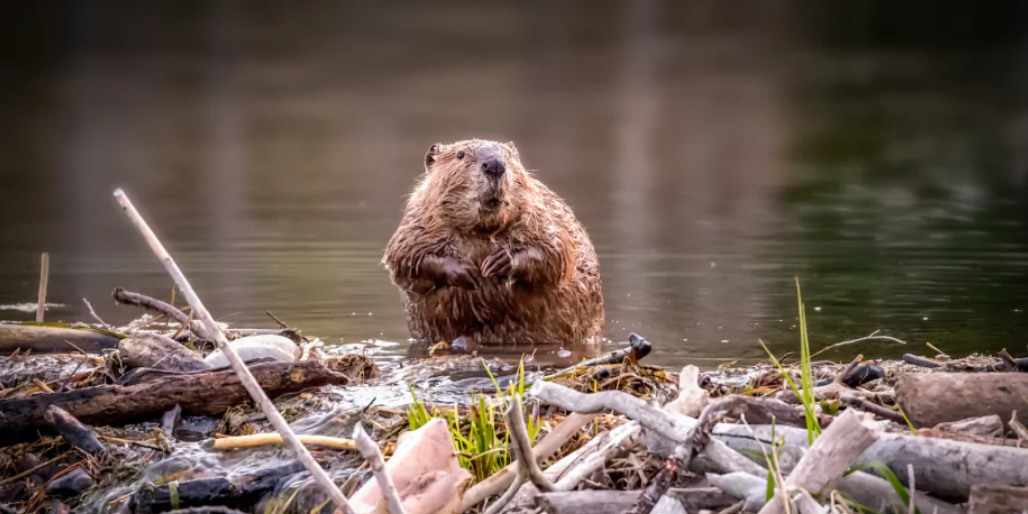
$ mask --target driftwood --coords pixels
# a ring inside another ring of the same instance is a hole
[[[963,501],[969,496],[971,484],[988,484],[1018,486],[1028,486],[1028,449],[992,446],[942,439],[896,434],[880,433],[876,442],[863,453],[857,464],[863,464],[878,461],[889,467],[902,481],[906,482],[907,464],[913,464],[918,487],[945,499]],[[760,452],[760,444],[770,445],[772,427],[765,425],[746,427],[737,425],[719,424],[714,431],[714,436],[736,450],[746,452]],[[807,430],[784,426],[777,426],[773,429],[777,440],[785,440],[780,452],[800,452],[808,446]],[[841,491],[843,482],[851,481],[858,475],[871,476],[861,473],[853,473],[838,482]],[[791,469],[782,462],[783,471]]]
[[[119,342],[119,337],[106,333],[89,329],[79,329],[27,324],[0,324],[0,352],[9,353],[19,349],[23,352],[30,350],[34,353],[64,353],[78,349],[85,352],[98,352],[102,350],[117,347]]]
[[[1028,396],[1028,373],[918,373],[902,375],[897,381],[895,387],[897,400],[913,424],[918,427],[935,425],[942,423],[995,414],[1006,420],[1010,419],[1012,412],[1020,410],[1018,418],[1022,423],[1028,423],[1028,404],[1024,401]]]
[[[537,382],[532,386],[531,394],[547,402],[569,410],[581,413],[592,413],[607,410],[615,410],[638,422],[644,427],[660,434],[678,444],[688,443],[691,428],[696,424],[696,419],[680,416],[676,416],[652,407],[636,397],[616,391],[608,391],[589,394],[579,393],[568,388],[547,382]],[[766,470],[730,448],[720,441],[714,439],[692,462],[691,467],[703,472],[709,471],[723,473],[742,471],[759,476],[766,474]]]
[[[555,384],[540,382],[532,386],[532,394],[543,400],[561,407],[582,412],[597,412],[609,409],[615,410],[637,420],[647,429],[679,444],[687,440],[691,426],[695,424],[696,420],[680,416],[673,416],[648,405],[637,398],[618,392],[603,392],[586,395]],[[760,447],[745,426],[720,424],[715,427],[714,434],[716,438],[692,462],[691,469],[701,472],[725,473],[742,472],[766,481],[767,470],[737,452],[734,448],[738,445],[740,451],[760,451]],[[835,485],[840,491],[852,497],[871,501],[889,501],[899,498],[886,480],[861,472],[857,472],[839,479]],[[917,505],[927,513],[937,509],[939,514],[954,514],[960,512],[955,506],[923,496],[917,497]],[[802,433],[803,442],[807,441],[806,430],[778,425],[776,434],[790,434],[793,438]],[[770,444],[770,426],[761,426],[765,435],[761,439],[764,445]],[[1028,468],[1020,471],[1028,474]]]
[[[511,398],[510,406],[504,415],[511,441],[512,446],[518,460],[522,462],[519,467],[523,472],[540,491],[549,492],[555,489],[553,482],[543,475],[542,471],[532,453],[532,446],[528,431],[523,415],[523,405],[519,395],[515,394]]]
[[[532,454],[537,462],[548,458],[560,449],[564,444],[584,427],[595,419],[595,414],[584,414],[572,413],[563,420],[532,449]],[[462,511],[468,510],[491,496],[499,494],[506,490],[514,480],[517,473],[517,463],[512,463],[474,486],[465,493],[462,504]]]
[[[254,435],[230,437],[215,439],[211,445],[212,449],[221,450],[249,448],[257,447],[269,444],[283,444],[282,435],[275,433],[263,433]],[[355,440],[325,436],[301,434],[297,436],[304,444],[329,448],[347,450],[358,450]]]
[[[778,490],[773,498],[760,510],[760,514],[776,514],[785,512],[782,495],[791,495],[792,490],[798,489],[813,495],[819,495],[829,483],[844,473],[875,440],[875,434],[862,424],[859,413],[847,411],[827,428],[785,480],[784,490]]]
[[[984,484],[972,486],[970,498],[970,514],[1003,514],[1028,512],[1028,488],[1018,487],[999,486]]]
[[[57,405],[81,421],[92,424],[118,424],[162,414],[178,405],[185,414],[218,415],[250,398],[232,369],[192,374],[169,374],[156,379],[130,386],[112,385],[85,388],[65,393],[41,394],[26,398],[0,401],[0,433],[9,434],[29,432],[47,426],[43,415],[49,406]],[[346,385],[350,378],[329,370],[319,362],[311,360],[294,363],[272,363],[255,365],[250,370],[259,385],[270,397],[329,384]],[[1,443],[14,444],[12,438],[4,437]]]
[[[353,439],[356,443],[358,450],[370,466],[381,494],[386,500],[389,514],[407,514],[395,485],[390,475],[387,471],[384,459],[377,443],[368,436],[361,423],[357,422],[354,432]]]
[[[37,301],[37,310],[36,321],[40,323],[44,322],[44,317],[49,276],[49,256],[47,252],[43,252],[41,255],[41,262],[40,277]]]
[[[155,334],[140,333],[121,340],[118,346],[122,362],[129,368],[149,368],[176,371],[197,371],[211,368],[198,354],[169,338]]]
[[[595,490],[542,493],[536,499],[537,505],[549,514],[620,514],[634,507],[641,491]],[[715,487],[679,489],[672,488],[667,491],[665,496],[680,502],[687,512],[697,512],[701,510],[723,509],[735,503],[735,498]]]
[[[113,193],[120,206],[142,235],[184,295],[196,315],[202,320],[209,335],[213,337],[218,347],[227,357],[240,383],[248,394],[262,410],[270,423],[282,436],[305,469],[310,473],[314,481],[337,508],[345,514],[355,514],[349,502],[325,471],[317,462],[289,426],[249,369],[229,345],[228,341],[216,322],[173,259],[122,190],[118,189]]]
[[[44,420],[55,430],[64,437],[71,446],[79,448],[89,453],[94,454],[101,452],[104,448],[97,438],[92,429],[84,425],[68,412],[55,405],[51,405],[44,411]]]

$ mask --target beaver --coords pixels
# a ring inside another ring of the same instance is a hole
[[[570,344],[596,342],[603,331],[604,305],[597,254],[586,232],[566,203],[523,167],[515,144],[474,139],[447,144],[432,144],[425,156],[425,172],[407,203],[401,222],[388,244],[382,261],[388,269],[393,283],[400,289],[410,332],[415,339],[431,343],[454,340],[463,336],[478,344]]]

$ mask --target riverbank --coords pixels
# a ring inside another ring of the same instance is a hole
[[[963,512],[982,502],[1024,501],[1028,477],[1025,424],[1028,407],[1028,362],[1003,352],[997,357],[908,356],[902,361],[810,362],[809,350],[800,349],[801,361],[671,371],[646,360],[652,343],[635,335],[625,349],[568,369],[541,368],[525,361],[456,354],[451,345],[437,345],[429,358],[379,363],[353,348],[334,348],[291,327],[244,330],[221,327],[283,416],[359,512],[385,511],[370,465],[353,440],[357,426],[377,442],[406,512],[644,512],[656,505],[661,512],[781,509],[784,495],[802,512],[813,512],[815,502],[834,512],[905,510],[912,499],[921,512]],[[283,514],[328,509],[326,497],[251,400],[187,309],[171,310],[144,296],[116,289],[115,297],[153,312],[125,326],[0,324],[0,342],[20,339],[31,343],[0,358],[0,422],[4,436],[0,453],[0,506],[7,512],[162,512],[185,509]],[[530,441],[534,459],[519,459],[518,438]],[[517,461],[537,463],[520,471]]]

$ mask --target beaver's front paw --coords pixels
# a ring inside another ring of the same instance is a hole
[[[474,274],[477,270],[473,267],[451,258],[446,260],[442,265],[443,277],[446,284],[470,290],[477,290],[477,281]]]
[[[513,269],[513,257],[510,251],[506,249],[499,249],[484,260],[481,266],[481,273],[483,277],[497,276],[504,277],[510,276]]]

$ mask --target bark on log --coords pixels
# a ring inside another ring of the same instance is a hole
[[[92,429],[84,425],[68,412],[55,405],[49,405],[44,414],[44,418],[47,423],[66,439],[69,444],[92,454],[100,453],[104,448],[97,438]]]
[[[121,340],[118,346],[121,359],[129,368],[149,368],[176,371],[197,371],[211,368],[201,356],[169,338],[155,334],[140,333]]]
[[[70,351],[75,351],[76,347],[86,352],[98,352],[104,349],[117,348],[120,339],[115,336],[92,330],[21,324],[0,324],[0,353],[8,354],[20,348],[22,352],[30,350],[34,353],[66,353]]]
[[[784,485],[785,491],[776,491],[775,496],[760,510],[760,514],[778,514],[784,512],[783,495],[791,496],[791,490],[795,488],[801,489],[813,495],[819,495],[829,482],[842,475],[876,439],[875,434],[860,422],[860,415],[853,411],[847,411],[838,418],[817,440],[785,481]]]
[[[28,398],[0,401],[0,434],[23,434],[47,426],[43,416],[49,405],[59,406],[83,422],[94,424],[119,424],[161,414],[179,404],[184,414],[219,415],[234,406],[249,400],[249,396],[237,377],[231,369],[183,375],[168,374],[156,379],[129,386],[113,385],[80,389],[72,392],[36,395]],[[308,388],[331,384],[342,385],[349,383],[349,378],[329,370],[319,362],[311,360],[294,363],[271,363],[255,365],[250,370],[262,389],[271,397]],[[5,437],[1,444],[14,444],[13,437]]]
[[[1017,512],[1021,513],[1028,512],[1028,488],[1000,486],[981,484],[973,486],[970,498],[970,514],[1005,514]]]
[[[1004,420],[1009,420],[1013,411],[1021,410],[1018,417],[1022,423],[1028,423],[1028,411],[1024,398],[1028,397],[1028,374],[1020,373],[923,373],[900,376],[895,386],[897,400],[913,424],[918,427],[929,427],[942,423],[995,414]]]

